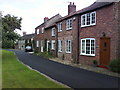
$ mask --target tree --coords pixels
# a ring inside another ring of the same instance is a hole
[[[20,35],[15,32],[16,29],[21,30],[21,24],[22,18],[17,18],[19,17],[11,16],[9,13],[7,16],[6,14],[3,18],[2,16],[2,47],[5,48],[14,48],[15,42],[18,38],[19,40]]]

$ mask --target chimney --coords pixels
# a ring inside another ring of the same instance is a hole
[[[26,35],[26,32],[23,32],[23,36]]]
[[[70,4],[68,6],[68,15],[72,13],[76,12],[76,4],[75,6],[73,1],[73,4],[71,1]]]
[[[44,18],[44,22],[45,22],[50,18],[46,17]]]

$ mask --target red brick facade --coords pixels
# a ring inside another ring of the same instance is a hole
[[[110,45],[110,57],[109,55],[110,60],[108,61],[115,59],[120,58],[120,2],[114,3],[104,3],[96,2],[90,6],[79,11],[74,11],[76,10],[76,6],[75,5],[70,3],[70,4],[68,7],[68,15],[64,17],[61,18],[49,27],[44,29],[44,34],[42,34],[36,35],[36,40],[40,40],[38,41],[45,40],[43,41],[48,40],[50,41],[50,44],[52,40],[55,40],[55,50],[50,50],[53,54],[59,58],[64,59],[62,60],[67,60],[71,62],[77,63],[92,64],[94,59],[98,61],[98,64],[100,64],[101,48],[100,43],[101,45],[101,38],[109,38],[110,42],[109,47]],[[95,39],[95,55],[91,56],[89,55],[85,55],[81,54],[81,39],[85,39],[87,38],[91,38]],[[92,13],[90,12],[95,12],[96,14],[96,24],[91,26],[81,27],[81,16],[88,13]],[[69,30],[67,30],[66,25],[66,23],[68,19],[71,19],[72,21],[72,28]],[[71,52],[67,53],[66,50],[68,48],[66,42],[67,40],[71,40]],[[62,52],[58,52],[58,40],[62,40]],[[51,32],[53,27],[55,27],[56,31],[56,33],[55,37],[52,37],[52,32]],[[58,32],[58,24],[61,23],[62,23],[62,31],[60,32]],[[45,27],[45,23],[44,23],[42,24],[36,28],[36,31],[38,27],[41,30],[44,25]],[[40,51],[40,47],[36,49],[39,49]],[[71,7],[69,6],[72,5]]]
[[[103,32],[105,33],[105,37],[109,37],[110,39],[110,60],[112,60],[119,57],[117,56],[118,50],[117,52],[118,45],[117,47],[118,43],[118,38],[120,31],[118,34],[117,27],[118,27],[117,23],[118,23],[117,21],[118,19],[116,15],[117,15],[116,11],[117,9],[115,4],[101,8],[97,10],[95,10],[96,12],[96,25],[94,26],[88,27],[84,27],[79,29],[80,31],[79,35],[80,35],[79,43],[80,41],[81,43],[81,39],[84,38],[95,38],[96,41],[95,46],[96,44],[95,49],[96,49],[95,52],[95,56],[89,56],[79,55],[79,59],[80,63],[91,64],[93,60],[97,60],[100,64],[100,38],[103,37]],[[81,16],[80,14],[80,16],[79,19]]]

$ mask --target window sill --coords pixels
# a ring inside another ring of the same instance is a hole
[[[81,28],[88,27],[95,26],[97,24],[94,24],[90,25],[81,25]]]
[[[95,56],[95,54],[79,54],[82,56]]]
[[[62,32],[62,30],[57,31],[60,32]]]
[[[71,54],[71,52],[66,52],[67,54]]]
[[[58,53],[62,53],[62,51],[58,51]]]
[[[66,31],[72,30],[72,28],[67,28]]]

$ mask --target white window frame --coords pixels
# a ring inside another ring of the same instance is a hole
[[[93,12],[84,14],[81,16],[81,27],[93,26],[96,25],[96,11]],[[87,25],[87,15],[90,14],[90,23],[91,24]],[[92,23],[92,14],[95,14],[95,23]],[[85,15],[85,25],[83,25],[83,18]]]
[[[52,36],[55,36],[55,28],[52,28]]]
[[[39,29],[37,29],[37,34],[39,34]]]
[[[58,40],[58,52],[62,52],[62,40]]]
[[[80,55],[91,56],[95,56],[95,42],[96,44],[95,38],[85,38],[83,39],[81,39],[81,46]],[[86,40],[90,40],[90,54],[86,54]],[[94,40],[94,54],[91,54],[91,41]],[[85,49],[84,47],[85,51],[84,53],[82,52],[83,48],[82,50],[83,45],[82,47],[82,42],[84,39],[85,43]]]
[[[54,50],[55,50],[55,40],[52,40],[52,45],[51,49]]]
[[[72,45],[71,42],[71,40],[66,40],[66,53],[71,53],[72,48],[71,44]],[[69,41],[70,43],[70,44],[68,43]]]
[[[62,32],[62,22],[61,22],[59,23],[58,24],[58,32]]]
[[[39,41],[37,39],[36,43],[36,47],[39,47]]]
[[[42,27],[41,33],[44,33],[44,27]]]
[[[71,30],[72,28],[72,23],[73,21],[71,17],[70,19],[66,20],[66,30]]]

